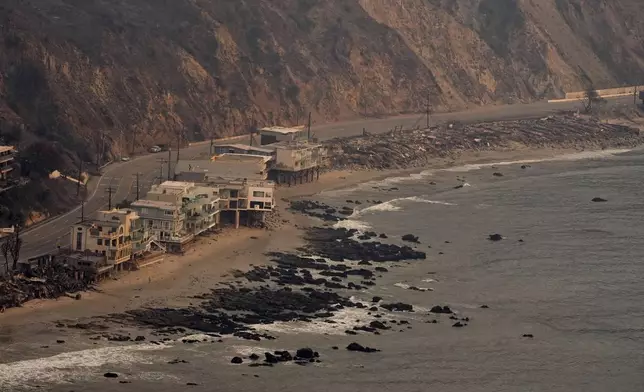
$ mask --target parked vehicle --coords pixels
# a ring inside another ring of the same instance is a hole
[[[157,153],[161,151],[161,147],[154,145],[156,146],[152,146],[149,151],[152,153]]]
[[[126,162],[130,160],[130,158],[128,157],[121,157],[121,161]]]

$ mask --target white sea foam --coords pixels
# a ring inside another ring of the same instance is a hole
[[[221,337],[216,337],[205,334],[192,334],[190,335],[184,336],[176,340],[179,342],[189,341],[192,340],[192,341],[209,342],[217,341]]]
[[[427,278],[428,279],[423,279],[422,282],[429,283],[437,282],[436,281],[435,279]]]
[[[399,283],[395,283],[394,286],[407,290],[410,290],[412,286],[404,283],[398,282]],[[416,291],[426,292],[429,291],[434,291],[432,290],[434,289],[430,288],[421,287],[414,286]]]
[[[274,333],[295,334],[305,333],[337,335],[345,335],[344,331],[360,324],[355,320],[365,320],[369,317],[367,309],[351,308],[345,308],[335,313],[330,319],[335,323],[328,323],[321,319],[316,319],[310,322],[297,321],[285,322],[277,322],[270,324],[262,324],[252,325],[256,329]]]
[[[426,199],[422,197],[414,196],[413,197],[409,197],[401,199],[402,200],[415,202],[441,205],[450,206],[456,206],[457,204],[447,202],[443,201],[438,201]]]
[[[367,231],[372,228],[368,223],[361,221],[349,218],[350,219],[343,220],[338,222],[333,225],[333,228],[340,229],[345,228],[343,229],[353,230],[351,229],[357,230],[361,232]]]
[[[393,200],[373,205],[369,207],[359,210],[358,212],[359,216],[369,212],[389,212],[398,211],[402,208],[394,204],[400,199],[393,199]]]
[[[571,161],[589,159],[597,159],[604,158],[631,151],[630,149],[608,149],[610,150],[596,151],[586,151],[577,153],[567,154],[557,156],[548,158],[507,161],[479,164],[470,164],[443,169],[440,170],[450,172],[467,172],[497,166],[504,166],[522,164],[528,164],[544,162],[563,161]]]
[[[149,364],[153,363],[150,356],[143,355],[147,352],[162,350],[168,346],[162,345],[132,345],[128,346],[109,347],[64,353],[48,357],[26,360],[3,364],[0,364],[0,385],[8,390],[18,387],[24,387],[33,381],[42,384],[58,384],[67,382],[71,379],[77,379],[92,377],[92,369],[107,365],[121,366],[135,363],[140,364]]]
[[[227,351],[230,351],[235,353],[235,355],[248,356],[254,353],[262,353],[267,351],[271,351],[263,347],[254,346],[240,345],[235,345],[228,348],[227,347]]]

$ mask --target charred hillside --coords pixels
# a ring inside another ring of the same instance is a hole
[[[255,123],[297,123],[309,109],[319,121],[362,115],[380,115],[424,110],[428,96],[435,111],[489,103],[525,102],[583,87],[591,79],[598,87],[644,83],[640,71],[644,64],[644,9],[638,0],[544,0],[531,2],[518,0],[238,0],[3,0],[0,4],[0,134],[28,143],[37,140],[57,143],[88,161],[96,160],[104,140],[112,154],[129,154],[135,150],[180,137],[191,140],[242,133]]]

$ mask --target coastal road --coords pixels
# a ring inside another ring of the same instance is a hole
[[[115,204],[125,199],[134,200],[136,193],[136,174],[139,173],[140,193],[143,197],[153,184],[158,181],[160,175],[167,177],[167,164],[161,172],[159,159],[168,159],[167,151],[138,157],[126,162],[117,162],[105,168],[103,176],[92,180],[88,186],[88,196],[84,209],[85,216],[90,216],[97,211],[108,208],[108,188],[112,188],[112,202]],[[581,108],[581,102],[559,102],[555,103],[538,102],[530,104],[524,104],[484,107],[458,112],[434,114],[429,117],[432,125],[455,121],[468,122],[495,121],[541,117],[557,113],[562,110],[573,110]],[[20,259],[33,257],[54,250],[58,245],[64,246],[70,243],[70,226],[80,219],[81,211],[79,207],[67,213],[37,226],[25,232],[22,237],[24,241]],[[377,119],[365,119],[329,124],[314,125],[312,131],[321,141],[337,137],[360,135],[364,129],[373,134],[384,133],[396,127],[408,128],[425,125],[425,117],[415,114]],[[209,152],[209,142],[191,146],[181,150],[180,155],[181,159],[202,157]],[[609,105],[632,105],[633,97],[615,97],[607,100]],[[233,142],[249,143],[248,137],[242,137]],[[216,144],[224,144],[232,141],[216,141]],[[176,152],[173,152],[171,161],[176,159]]]

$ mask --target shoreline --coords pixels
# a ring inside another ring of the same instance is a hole
[[[168,255],[160,262],[137,271],[125,272],[112,280],[102,282],[97,286],[97,290],[83,293],[80,301],[65,297],[54,300],[37,300],[26,303],[23,307],[8,309],[0,317],[4,326],[16,326],[28,323],[49,323],[64,319],[76,319],[123,312],[134,309],[156,306],[190,306],[190,296],[203,293],[219,283],[231,280],[230,271],[235,270],[245,271],[255,266],[263,266],[269,262],[264,253],[271,251],[291,251],[302,243],[303,228],[316,222],[307,216],[290,212],[287,201],[315,196],[322,192],[349,188],[371,181],[379,181],[393,177],[403,177],[429,170],[439,170],[466,165],[487,164],[528,160],[541,161],[553,160],[582,152],[599,152],[603,151],[565,148],[552,148],[532,149],[522,148],[517,150],[473,152],[466,152],[453,159],[437,159],[429,166],[395,170],[338,170],[324,173],[318,182],[280,188],[276,219],[283,220],[280,229],[264,230],[245,228],[227,229],[215,236],[199,238],[183,256]]]

